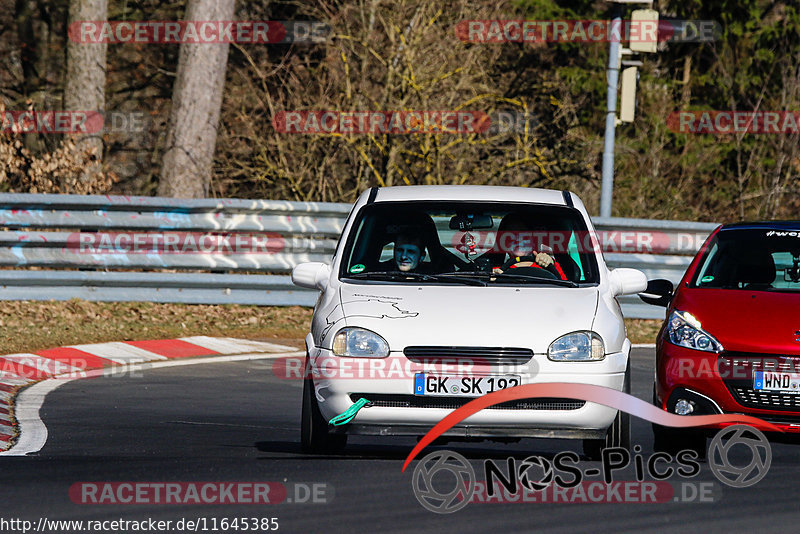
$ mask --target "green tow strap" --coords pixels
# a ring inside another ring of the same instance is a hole
[[[371,404],[371,402],[364,398],[361,398],[354,403],[351,407],[341,414],[336,416],[329,421],[329,425],[339,426],[347,424],[356,416],[360,409]]]

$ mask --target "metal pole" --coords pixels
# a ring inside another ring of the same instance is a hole
[[[621,9],[618,5],[613,8],[611,35],[609,50],[609,58],[607,74],[607,108],[602,169],[602,179],[600,213],[600,217],[610,217],[613,197],[614,163],[615,132],[617,116],[617,90],[620,66],[620,40],[616,37],[621,35],[622,28]]]

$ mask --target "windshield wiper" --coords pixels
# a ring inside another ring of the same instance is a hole
[[[453,273],[437,274],[430,274],[411,272],[387,271],[380,271],[376,272],[365,272],[347,275],[349,278],[369,280],[371,279],[386,280],[416,280],[430,282],[439,282],[443,281],[454,282],[470,285],[475,285],[486,286],[485,282],[481,280],[473,278],[464,278],[457,276],[453,276]]]
[[[577,283],[569,280],[554,279],[548,278],[544,278],[526,275],[509,273],[491,273],[492,278],[504,278],[513,280],[517,280],[539,284],[548,284],[575,288],[580,286]]]
[[[421,273],[393,271],[377,271],[373,272],[365,272],[348,274],[347,277],[357,279],[390,279],[388,280],[401,279],[430,280],[429,275]]]
[[[441,274],[447,276],[460,277],[493,281],[498,278],[504,278],[512,280],[521,280],[527,282],[546,284],[558,285],[566,287],[581,287],[577,283],[567,280],[553,279],[513,273],[492,273],[480,271],[459,271],[457,272],[450,272]]]

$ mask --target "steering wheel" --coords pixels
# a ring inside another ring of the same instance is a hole
[[[547,269],[538,265],[535,256],[523,256],[521,257],[515,257],[503,264],[500,268],[504,273],[511,271],[511,274],[521,274],[537,276],[543,278],[558,279],[559,277]],[[523,267],[513,268],[513,266],[524,262],[529,262],[533,265]],[[526,271],[519,271],[523,269]]]

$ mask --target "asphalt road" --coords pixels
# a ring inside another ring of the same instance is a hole
[[[307,456],[298,451],[301,383],[272,377],[270,359],[149,370],[138,376],[74,381],[49,394],[41,413],[50,433],[46,446],[36,456],[0,458],[0,532],[14,532],[9,519],[47,520],[171,520],[205,518],[206,532],[212,532],[212,518],[277,518],[280,532],[522,532],[655,531],[739,532],[767,528],[777,531],[796,530],[800,493],[800,445],[774,444],[772,466],[766,477],[753,487],[737,489],[719,484],[706,464],[692,482],[706,482],[714,487],[714,502],[639,504],[561,503],[473,503],[454,513],[442,516],[425,510],[412,494],[412,471],[400,472],[403,461],[415,443],[413,439],[355,437],[344,453],[336,456]],[[264,505],[138,504],[76,504],[68,492],[74,483],[85,482],[279,482],[289,489],[288,499],[305,500],[307,489],[318,483],[318,501]],[[502,463],[510,453],[520,460],[533,453],[549,457],[562,450],[580,451],[580,444],[558,440],[523,440],[516,444],[453,444],[441,447],[462,453],[482,475],[483,460],[490,457]],[[634,349],[633,394],[649,401],[652,390],[652,349]],[[633,443],[641,445],[645,458],[653,452],[649,422],[633,420]],[[677,486],[686,480],[676,476],[667,480]],[[632,480],[632,471],[619,475],[621,480]],[[580,465],[591,468],[600,464],[584,461]],[[71,532],[74,528],[46,532]]]

